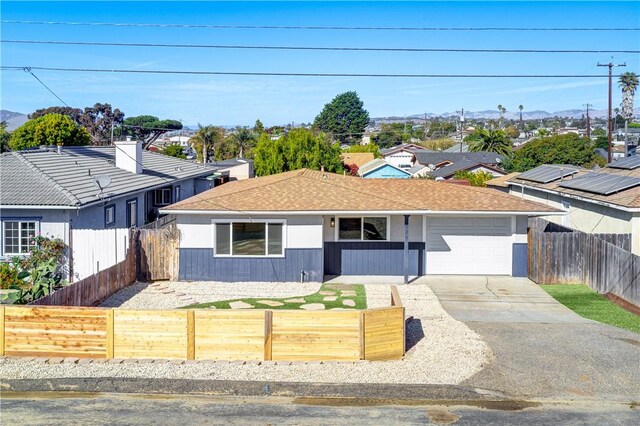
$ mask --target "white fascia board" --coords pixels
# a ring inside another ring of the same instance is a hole
[[[508,181],[507,183],[511,185],[542,192],[582,201],[598,205],[606,206],[611,208],[629,212],[640,212],[640,208],[632,208],[590,198],[549,189],[537,187],[529,185]]]
[[[52,206],[36,205],[38,206],[30,205],[0,205],[0,210],[20,209],[21,210],[77,210],[85,206]]]
[[[536,216],[565,215],[567,212],[519,211],[443,211],[421,210],[410,210],[404,211],[400,210],[384,211],[347,211],[343,210],[333,211],[244,211],[218,210],[174,210],[160,209],[159,214],[180,214],[203,215],[306,215],[361,215],[365,214],[380,215],[428,215],[475,216]]]

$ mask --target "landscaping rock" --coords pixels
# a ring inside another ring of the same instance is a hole
[[[355,307],[356,306],[356,302],[353,300],[349,299],[345,299],[342,301],[343,305],[351,307]]]
[[[326,309],[325,305],[321,303],[311,303],[309,304],[305,304],[300,306],[301,309],[308,310],[322,310]]]
[[[233,301],[235,302],[230,302],[229,305],[231,309],[249,309],[253,308],[253,305],[247,303],[242,301]]]
[[[342,291],[341,294],[344,297],[354,297],[356,296],[356,292],[352,290],[344,290],[346,291]]]
[[[283,306],[284,305],[282,302],[270,300],[259,300],[255,302],[257,303],[273,307]]]
[[[285,302],[288,303],[305,303],[305,302],[304,298],[293,298],[291,299],[286,299]]]
[[[319,294],[324,296],[328,296],[335,295],[335,292],[333,291],[319,291]]]
[[[323,301],[335,301],[337,300],[337,296],[325,296],[323,299]]]

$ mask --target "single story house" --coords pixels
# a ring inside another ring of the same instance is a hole
[[[506,158],[502,155],[487,151],[471,152],[440,152],[416,151],[411,161],[412,165],[420,164],[429,167],[431,171],[465,160],[490,166],[494,168],[499,168],[500,163]]]
[[[407,170],[397,167],[389,163],[382,159],[375,159],[358,168],[358,176],[365,178],[397,178],[406,179],[412,177],[412,173]]]
[[[631,234],[631,252],[640,255],[640,156],[616,160],[603,168],[595,170],[588,170],[572,166],[560,165],[543,165],[523,173],[510,175],[488,181],[488,186],[519,197],[523,199],[538,202],[554,208],[564,210],[567,214],[563,216],[542,217],[548,220],[587,233],[614,233]]]
[[[423,179],[367,179],[304,169],[230,183],[161,209],[161,213],[174,215],[180,232],[179,255],[179,279],[184,280],[250,281],[304,281],[321,282],[327,275],[372,275],[409,277],[430,274],[467,274],[527,276],[527,223],[530,216],[564,214],[561,210],[489,189],[455,185]]]
[[[432,152],[419,145],[408,143],[403,143],[393,147],[380,150],[380,154],[385,161],[394,166],[402,168],[409,168],[413,165],[412,160],[415,152],[419,151]]]
[[[32,245],[29,237],[39,234],[62,239],[66,244],[72,244],[71,229],[101,230],[106,229],[123,229],[143,225],[159,216],[158,209],[188,198],[228,181],[234,167],[226,164],[222,166],[200,164],[141,149],[143,144],[133,141],[121,141],[112,146],[54,147],[50,146],[0,154],[0,232],[2,236],[0,258],[27,253]]]
[[[480,172],[486,172],[491,174],[494,178],[497,177],[504,176],[506,172],[496,167],[467,159],[463,159],[454,163],[450,163],[435,170],[428,173],[431,176],[437,179],[449,180],[454,178],[455,173],[459,171],[468,171],[473,173]]]

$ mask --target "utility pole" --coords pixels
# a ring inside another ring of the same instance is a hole
[[[589,107],[594,106],[588,103],[587,103],[583,105],[586,107],[586,136],[589,140],[591,139],[590,122]]]
[[[598,63],[597,66],[602,67],[608,67],[608,163],[612,163],[612,99],[612,69],[614,66],[618,67],[622,67],[626,66],[626,63],[614,65],[611,61],[610,63],[604,64]]]
[[[460,112],[459,110],[460,115],[459,119],[460,127],[459,133],[460,141],[460,151],[458,152],[462,153],[463,151],[463,128],[465,119],[464,116],[464,108],[462,108]]]

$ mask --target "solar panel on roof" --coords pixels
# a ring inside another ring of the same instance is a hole
[[[559,184],[560,187],[578,190],[603,195],[608,195],[640,185],[640,178],[601,173],[590,173],[585,176],[566,181]]]
[[[578,172],[577,168],[570,166],[561,166],[543,165],[518,175],[518,178],[539,183],[547,183],[569,176]]]
[[[628,157],[609,163],[608,166],[612,168],[615,168],[631,170],[640,167],[640,156],[636,155],[637,156]]]

